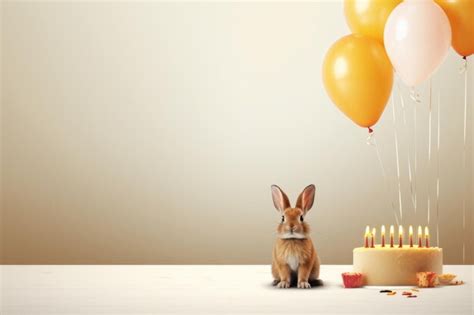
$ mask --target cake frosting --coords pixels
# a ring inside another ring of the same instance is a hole
[[[428,271],[434,272],[438,274],[442,274],[443,264],[443,259],[442,248],[434,247],[415,247],[403,246],[402,248],[376,245],[375,248],[358,247],[353,250],[353,271],[364,274],[364,285],[417,285],[416,273]]]

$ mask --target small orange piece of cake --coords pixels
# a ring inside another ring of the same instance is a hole
[[[418,287],[424,288],[433,287],[434,287],[439,284],[437,274],[434,272],[417,272],[416,275],[418,283]]]
[[[451,281],[455,279],[456,277],[456,275],[446,273],[448,274],[442,274],[438,276],[438,278],[441,284],[447,285],[451,283]]]

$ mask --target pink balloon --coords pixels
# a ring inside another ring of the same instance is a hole
[[[451,29],[449,19],[441,8],[433,0],[405,0],[392,11],[386,23],[384,33],[384,42],[386,50],[394,68],[401,78],[408,86],[413,87],[430,77],[436,70],[446,57],[451,45]]]

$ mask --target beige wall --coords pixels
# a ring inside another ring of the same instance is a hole
[[[341,2],[333,1],[294,3],[248,2],[220,3],[148,2],[144,3],[40,2],[4,2],[1,19],[2,103],[2,176],[1,231],[4,263],[214,263],[245,264],[269,263],[275,227],[280,219],[271,202],[269,185],[278,183],[293,199],[310,182],[317,186],[315,206],[308,216],[314,241],[324,263],[351,264],[353,246],[360,246],[365,225],[395,224],[391,202],[398,209],[398,198],[391,104],[375,129],[381,155],[387,174],[386,186],[373,148],[365,145],[366,131],[355,126],[330,103],[321,83],[321,61],[330,44],[347,32]],[[440,240],[447,263],[462,263],[462,245],[464,239],[469,263],[472,251],[472,202],[468,200],[466,230],[462,229],[463,187],[468,197],[472,195],[472,159],[469,153],[467,173],[462,167],[463,76],[458,73],[461,59],[452,52],[432,80],[434,97],[441,96],[440,194],[439,199]],[[428,84],[421,87],[423,103],[417,109],[417,164],[416,189],[418,204],[416,215],[410,200],[407,164],[409,147],[414,165],[414,105],[403,86],[407,123],[403,125],[398,93],[396,97],[404,224],[427,224],[428,188],[431,196],[431,230],[436,244],[436,136],[437,106],[433,110],[433,158],[428,165]],[[470,70],[469,102],[472,109],[473,66]],[[471,118],[467,138],[472,145]]]

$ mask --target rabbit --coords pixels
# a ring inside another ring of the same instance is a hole
[[[273,202],[275,207],[281,214],[281,221],[277,227],[277,238],[273,248],[272,259],[272,274],[274,279],[273,284],[280,288],[288,288],[296,284],[298,288],[306,289],[323,283],[319,279],[320,265],[320,261],[315,248],[310,238],[310,230],[309,226],[304,219],[308,211],[312,208],[315,195],[315,185],[308,185],[299,196],[294,208],[291,207],[288,197],[278,186],[272,184],[271,189]]]

